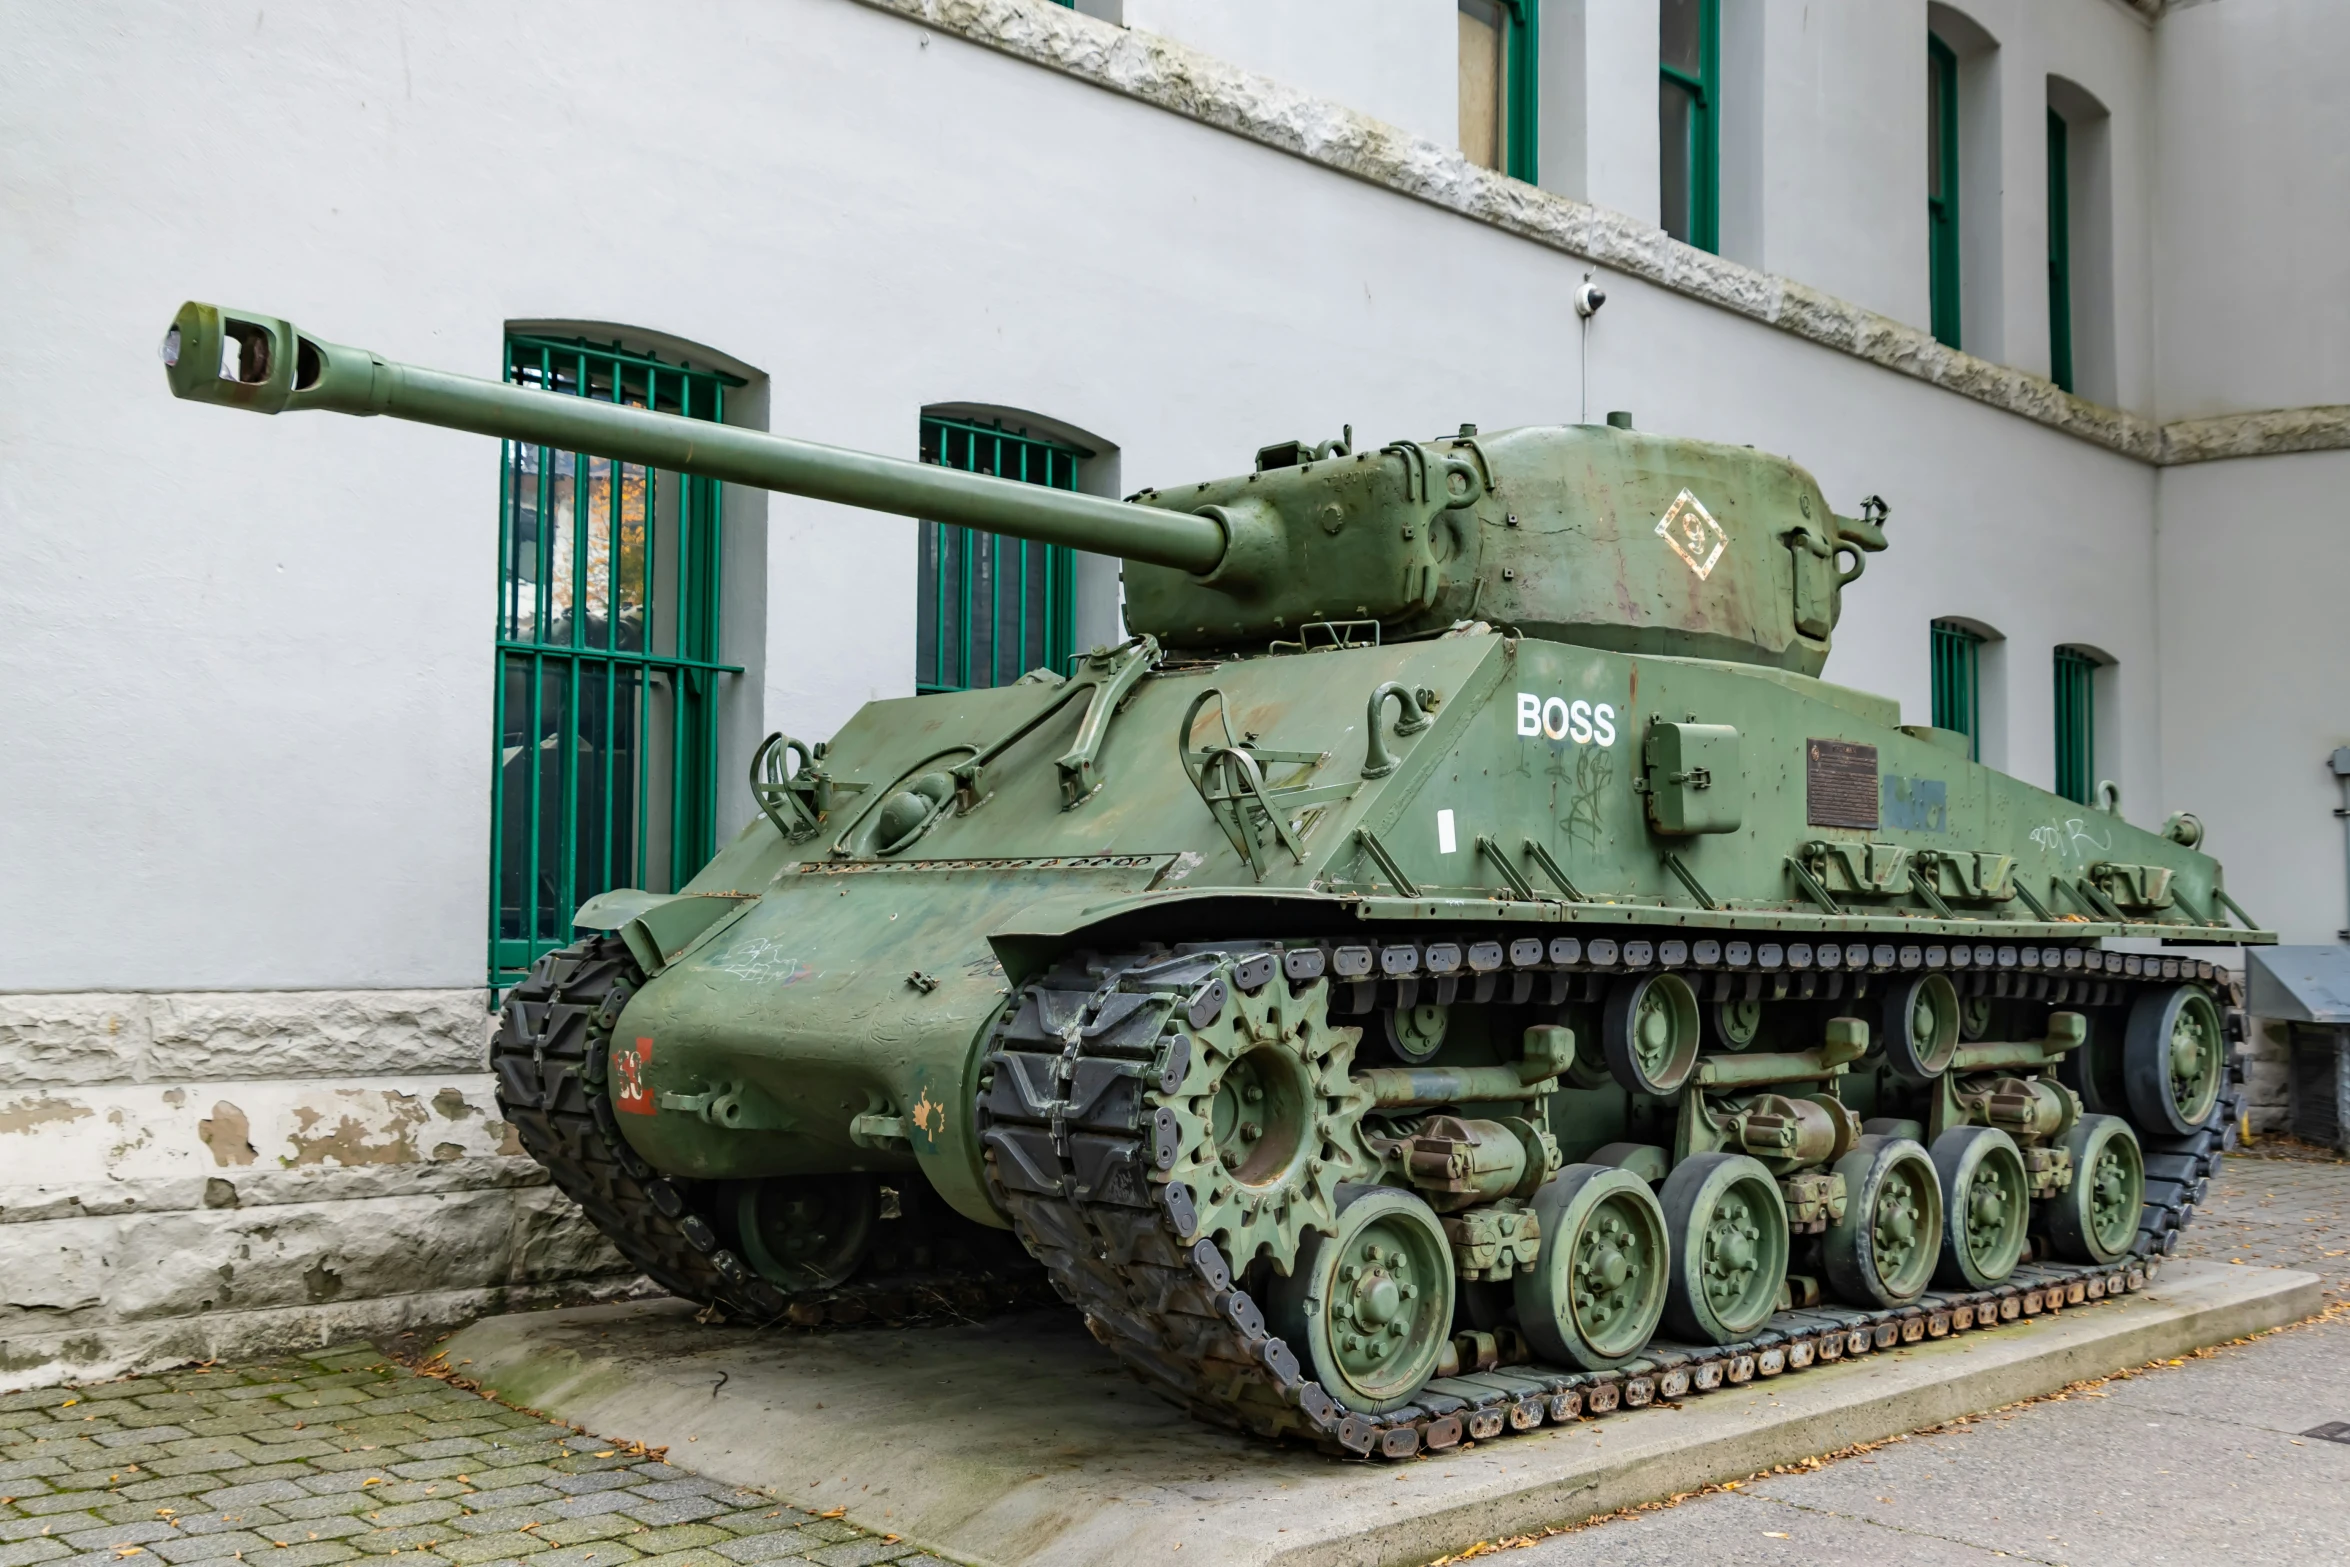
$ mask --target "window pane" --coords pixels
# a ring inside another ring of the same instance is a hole
[[[1932,725],[1969,736],[1971,757],[1980,760],[1980,646],[1984,638],[1964,626],[1936,622],[1931,629]]]
[[[1930,200],[1938,201],[1943,197],[1944,145],[1944,69],[1940,52],[1929,49],[1927,117],[1928,121],[1928,191]]]
[[[2094,658],[2074,648],[2057,648],[2055,655],[2055,793],[2079,803],[2090,804],[2095,781],[2094,732],[2094,680],[2097,663]]]
[[[1660,86],[1660,128],[1661,224],[1673,238],[1694,244],[1691,204],[1692,186],[1692,153],[1694,149],[1696,106],[1694,96],[1680,83],[1667,79]]]
[[[1701,76],[1703,63],[1703,13],[1705,0],[1660,0],[1660,61],[1665,66],[1682,71],[1692,76]]]
[[[1499,7],[1493,0],[1458,0],[1459,68],[1458,107],[1461,151],[1472,162],[1493,170],[1501,166],[1504,83],[1502,52],[1504,33]]]

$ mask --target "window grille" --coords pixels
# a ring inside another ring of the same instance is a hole
[[[2046,114],[2048,210],[2048,301],[2051,361],[2050,378],[2059,388],[2074,391],[2072,336],[2072,294],[2069,248],[2068,124],[2061,115],[2050,108]]]
[[[1959,174],[1957,60],[1954,51],[1938,37],[1928,36],[1928,164],[1930,307],[1932,332],[1937,340],[1954,349],[1961,347],[1959,220]]]
[[[1532,0],[1457,0],[1458,44],[1458,115],[1461,149],[1470,161],[1532,184],[1536,178],[1538,48],[1536,38],[1537,4]]]
[[[2095,782],[2095,734],[2094,689],[2099,660],[2078,648],[2058,647],[2054,656],[2055,736],[2055,793],[2078,803],[2091,804]]]
[[[715,482],[513,441],[504,446],[493,763],[489,980],[493,993],[514,983],[539,956],[572,940],[571,916],[584,900],[617,885],[673,892],[714,853],[718,676],[740,670],[720,662],[721,486]],[[514,335],[506,343],[506,380],[516,384],[721,422],[731,377],[580,340]]]
[[[1981,726],[1980,691],[1980,648],[1985,638],[1968,628],[1954,623],[1936,621],[1931,627],[1932,726],[1968,735],[1970,759],[1980,760]]]
[[[1075,551],[924,520],[920,525],[917,637],[917,690],[930,693],[1005,685],[1040,665],[1064,672],[1075,647]],[[1066,443],[955,418],[925,415],[921,422],[922,461],[1075,491],[1084,452]]]
[[[1660,0],[1660,214],[1663,227],[1675,238],[1709,252],[1718,251],[1718,124],[1720,29],[1719,0]]]

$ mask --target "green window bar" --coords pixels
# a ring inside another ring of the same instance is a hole
[[[720,663],[721,485],[602,458],[509,441],[504,447],[497,626],[488,971],[493,996],[518,980],[539,956],[572,940],[571,914],[588,898],[619,885],[673,892],[715,852],[717,677],[740,669]],[[721,422],[734,378],[595,343],[517,334],[507,341],[505,377],[511,383]]]
[[[920,525],[917,638],[917,690],[932,693],[1005,685],[1039,666],[1064,671],[1075,650],[1075,551],[924,520]],[[921,461],[1075,491],[1081,462],[1088,454],[1066,443],[960,419],[925,415],[921,422]]]
[[[2095,737],[2094,686],[2099,660],[2078,648],[2058,647],[2054,656],[2055,736],[2055,793],[2081,804],[2092,804],[2095,782]]]
[[[1931,625],[1932,726],[1964,734],[1969,738],[1971,759],[1980,761],[1981,719],[1980,696],[1980,650],[1984,637],[1963,625],[1938,621]]]
[[[2051,363],[2050,378],[2061,390],[2074,391],[2069,253],[2069,215],[2068,130],[2066,121],[2052,108],[2046,114],[2048,213],[2048,299]]]
[[[1663,227],[1673,237],[1707,252],[1718,252],[1718,127],[1720,27],[1719,0],[1660,0],[1660,214]]]
[[[1928,36],[1928,171],[1930,306],[1932,334],[1939,342],[1955,349],[1961,347],[1959,219],[1959,174],[1957,60],[1954,51],[1938,37]]]

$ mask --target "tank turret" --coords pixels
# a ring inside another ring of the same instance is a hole
[[[1860,575],[1864,552],[1884,548],[1880,511],[1859,520],[1834,515],[1814,479],[1790,461],[1751,450],[1602,426],[1536,427],[1353,450],[1349,441],[1265,447],[1253,472],[1111,500],[409,366],[316,338],[283,319],[189,302],[164,339],[170,385],[178,397],[269,413],[307,409],[401,418],[1125,557],[1128,626],[1172,648],[1258,650],[1277,641],[1394,639],[1479,619],[1537,637],[1615,650],[1766,664],[1816,676],[1825,664],[1843,587]]]

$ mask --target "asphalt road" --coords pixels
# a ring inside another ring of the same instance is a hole
[[[1890,1443],[1791,1474],[1776,1474],[1498,1552],[1495,1567],[1726,1563],[1826,1567],[1969,1567],[2001,1560],[2058,1564],[2219,1567],[2350,1562],[2350,1220],[2350,1165],[2284,1147],[2229,1157],[2179,1254],[2246,1266],[2303,1268],[2326,1277],[2326,1318]],[[2307,1434],[2333,1421],[2346,1423],[2340,1442]]]

